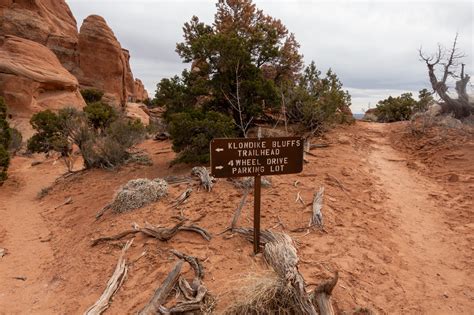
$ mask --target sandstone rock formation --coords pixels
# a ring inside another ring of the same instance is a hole
[[[5,35],[13,35],[34,41],[43,45],[51,49],[57,56],[64,67],[70,71],[77,65],[77,56],[76,47],[78,39],[77,24],[75,19],[69,7],[64,0],[25,0],[21,1],[15,0],[0,0],[0,36]]]
[[[45,46],[32,41],[14,36],[0,36],[0,96],[4,97],[9,107],[9,112],[22,131],[28,131],[28,122],[33,113],[47,109],[56,110],[68,106],[82,108],[85,104],[79,91],[79,85],[77,79],[63,67],[54,53]]]
[[[124,105],[127,100],[134,95],[134,85],[133,76],[130,69],[128,51],[123,50],[113,32],[102,17],[95,15],[91,15],[85,19],[80,29],[78,47],[80,68],[73,72],[77,77],[82,88],[95,88],[105,92],[104,99],[117,106]]]
[[[128,101],[143,100],[146,93],[143,86],[135,81],[129,63],[130,53],[121,47],[113,32],[102,17],[93,15],[85,19],[78,34],[76,21],[69,7],[64,0],[0,0],[0,32],[1,44],[0,95],[4,95],[11,110],[15,117],[27,121],[33,112],[44,109],[58,109],[65,106],[83,107],[84,102],[78,91],[79,88],[94,88],[105,92],[104,100],[123,109]],[[138,86],[138,95],[135,91]]]
[[[125,111],[126,117],[127,117],[131,119],[139,119],[145,126],[149,125],[150,121],[150,115],[145,105],[137,103],[127,103],[126,106]]]
[[[144,86],[144,85],[140,79],[135,79],[134,86],[135,91],[134,96],[136,102],[142,102],[149,98],[148,93]]]

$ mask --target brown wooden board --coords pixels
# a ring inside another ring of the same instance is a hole
[[[233,138],[235,139],[225,138],[213,139],[210,144],[211,168],[211,175],[217,178],[242,177],[265,175],[275,175],[299,173],[303,170],[303,162],[304,140],[300,137],[279,137],[277,138]]]

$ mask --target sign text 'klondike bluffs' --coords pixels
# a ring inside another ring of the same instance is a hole
[[[304,142],[301,137],[283,137],[281,138],[248,138],[228,139],[224,138],[220,139],[213,139],[210,144],[211,158],[211,172],[214,177],[218,178],[251,176],[266,175],[264,176],[299,173],[303,170],[303,160]]]

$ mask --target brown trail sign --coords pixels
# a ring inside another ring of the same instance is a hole
[[[231,139],[227,138],[213,139],[210,144],[211,168],[211,174],[216,178],[239,177],[255,176],[254,193],[254,252],[258,253],[259,249],[260,229],[260,204],[261,176],[301,173],[303,165],[304,140],[300,137],[280,137],[278,138],[239,138]]]

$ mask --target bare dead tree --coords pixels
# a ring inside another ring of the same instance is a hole
[[[236,90],[235,94],[230,93],[230,97],[221,89],[224,96],[231,106],[233,110],[237,112],[239,117],[238,121],[234,121],[235,125],[242,131],[244,137],[247,138],[247,132],[254,117],[252,117],[246,121],[244,117],[244,110],[241,103],[240,90],[241,81],[239,73],[240,69],[240,62],[237,63],[235,70]]]
[[[471,77],[465,73],[464,65],[461,61],[466,55],[459,51],[457,47],[458,39],[458,34],[456,34],[452,47],[448,50],[439,44],[437,52],[431,55],[425,55],[420,47],[419,51],[419,55],[422,61],[426,63],[428,70],[429,78],[433,89],[438,95],[444,103],[442,106],[443,112],[449,113],[453,113],[456,118],[462,118],[474,113],[474,104],[470,102],[466,89]],[[455,90],[457,94],[457,98],[453,98],[448,92],[448,87],[447,82],[448,78],[452,78],[456,80],[455,85]],[[442,73],[440,80],[435,72],[440,69]],[[459,68],[461,66],[460,75],[456,74]]]

